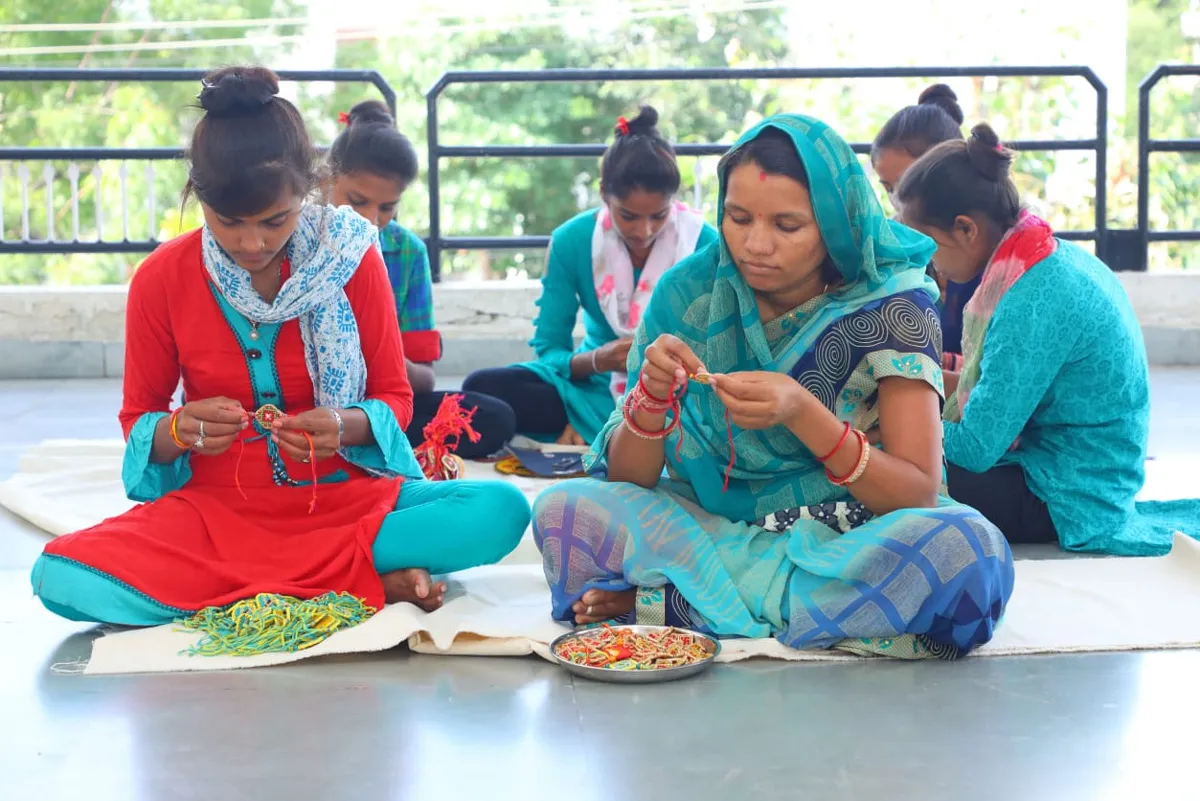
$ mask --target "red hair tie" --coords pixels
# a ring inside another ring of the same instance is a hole
[[[617,118],[617,128],[622,136],[628,136],[630,132],[628,121],[622,116]]]
[[[348,125],[350,122],[350,115],[346,112],[339,112],[338,117],[338,122],[343,125]]]

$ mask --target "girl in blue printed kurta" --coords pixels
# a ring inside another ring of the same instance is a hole
[[[800,115],[778,115],[743,134],[719,167],[720,240],[677,265],[662,281],[638,330],[630,359],[631,390],[586,459],[599,477],[564,482],[544,491],[535,504],[534,533],[542,552],[555,618],[586,625],[609,619],[696,627],[722,636],[773,637],[795,648],[834,648],[902,657],[957,656],[989,640],[1013,588],[1013,565],[1004,537],[975,511],[937,496],[942,474],[939,426],[941,340],[934,283],[924,274],[934,243],[884,216],[852,149],[827,125]],[[877,430],[883,448],[871,448],[863,432]],[[656,401],[683,392],[676,404]]]
[[[1134,503],[1143,485],[1150,403],[1147,359],[1138,321],[1119,281],[1100,260],[1071,243],[1056,239],[1048,225],[1022,209],[1008,170],[1013,157],[987,125],[978,125],[968,141],[947,142],[933,149],[904,174],[898,193],[904,219],[937,241],[936,268],[954,282],[981,277],[981,285],[965,308],[962,372],[947,379],[956,389],[945,407],[944,437],[949,491],[954,498],[977,507],[1014,542],[1054,542],[1069,550],[1126,555],[1150,555],[1168,552],[1175,531],[1200,536],[1200,501]]]
[[[399,320],[409,379],[413,387],[413,419],[405,433],[414,449],[424,441],[424,427],[434,419],[447,392],[436,391],[433,365],[442,355],[442,339],[434,324],[433,285],[426,246],[417,235],[394,220],[401,195],[416,177],[418,168],[416,153],[410,141],[396,129],[391,113],[382,102],[362,101],[342,117],[346,126],[329,149],[326,193],[334,205],[349,205],[379,228],[379,243],[385,262]],[[462,407],[473,411],[472,426],[479,435],[477,442],[462,437],[454,452],[466,459],[485,457],[500,450],[515,433],[515,413],[504,401],[479,393],[454,393],[463,395]]]
[[[673,148],[657,131],[657,111],[645,106],[635,119],[618,121],[615,138],[602,159],[600,189],[606,205],[580,214],[554,231],[548,251],[533,345],[538,360],[508,367],[477,371],[466,379],[463,388],[502,399],[514,409],[518,432],[573,445],[590,443],[603,426],[625,387],[624,372],[632,334],[661,275],[677,262],[716,239],[716,232],[695,213],[673,199],[681,183]],[[577,348],[573,334],[581,306],[584,313],[585,337]]]

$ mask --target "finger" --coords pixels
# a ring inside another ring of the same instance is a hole
[[[748,381],[742,376],[726,374],[712,377],[709,382],[717,388],[718,393],[740,400],[757,400],[764,401],[772,398],[774,393],[770,385]]]
[[[196,452],[208,455],[217,455],[229,449],[236,441],[236,437],[231,436],[217,437],[208,437],[207,435],[202,444],[198,447],[194,445],[193,447]]]
[[[207,424],[239,425],[248,419],[242,410],[211,405],[189,405],[184,407],[185,416],[197,421],[202,420]]]
[[[682,365],[689,375],[699,372],[707,372],[703,364],[689,346],[674,336],[664,344],[664,349],[669,352],[673,360]]]
[[[206,439],[214,439],[220,437],[234,437],[246,428],[241,424],[233,424],[204,421],[204,433]],[[198,436],[200,427],[199,421],[182,427],[183,431],[194,436]]]

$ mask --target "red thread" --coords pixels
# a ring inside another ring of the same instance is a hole
[[[315,455],[315,445],[309,432],[301,431],[308,444],[308,461],[311,471],[312,494],[309,506],[309,515],[315,511],[317,503],[317,486],[318,482],[317,467],[317,461]],[[245,451],[245,444],[246,440],[244,436],[239,436],[237,440],[239,447],[239,453],[235,465],[235,486],[243,499],[249,500],[240,482],[240,468]],[[243,409],[242,414],[249,421],[256,419],[254,415]],[[286,418],[287,414],[280,414],[274,420],[280,420]],[[272,435],[268,429],[267,436]]]
[[[673,378],[668,400],[659,398],[646,391],[643,381],[643,377],[639,374],[639,379],[633,390],[626,395],[623,409],[625,424],[637,435],[646,439],[663,440],[678,428],[679,434],[675,448],[675,459],[680,460],[684,434],[681,419],[681,402],[688,389],[687,381],[678,386]],[[633,412],[640,409],[651,413],[673,413],[673,419],[661,432],[647,432],[640,428],[633,419]],[[722,493],[727,491],[736,459],[736,453],[730,413],[726,408],[725,418],[730,456],[723,477]]]
[[[338,122],[343,125],[348,125],[350,122],[350,117],[348,113],[344,112],[339,112],[338,117]]]
[[[477,407],[462,409],[461,402],[465,396],[461,394],[447,394],[443,398],[435,416],[422,430],[424,440],[414,452],[424,474],[431,480],[446,480],[458,477],[450,474],[449,465],[456,464],[452,454],[457,448],[464,433],[471,443],[479,442],[481,435],[471,425]]]
[[[627,136],[630,134],[630,130],[628,122],[624,116],[618,117],[616,127],[622,136]]]

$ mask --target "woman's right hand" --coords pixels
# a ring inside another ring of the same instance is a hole
[[[708,371],[689,346],[673,335],[663,334],[646,348],[641,371],[641,378],[645,391],[655,398],[666,399],[670,397],[673,389],[686,385],[690,375]]]
[[[223,397],[216,397],[187,403],[180,410],[176,419],[176,434],[181,441],[192,446],[193,453],[214,456],[226,452],[236,440],[239,434],[248,427],[249,423],[245,410],[238,401]],[[199,442],[203,424],[203,441]]]
[[[632,338],[622,338],[607,343],[599,348],[595,352],[594,364],[597,372],[601,374],[617,372],[625,372],[629,350],[632,344]]]

